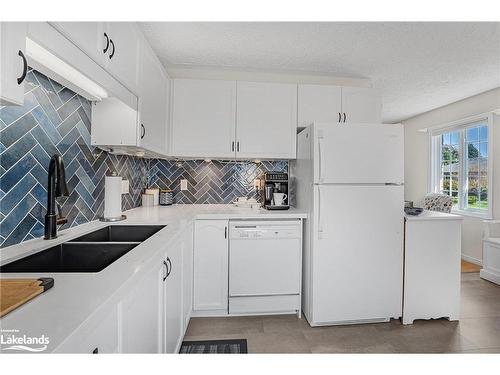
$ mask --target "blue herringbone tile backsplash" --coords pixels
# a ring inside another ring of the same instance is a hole
[[[70,227],[96,219],[103,212],[104,176],[116,171],[120,175],[130,180],[130,194],[123,195],[123,208],[127,209],[139,206],[146,173],[146,165],[144,160],[127,156],[117,156],[108,154],[90,145],[90,117],[91,105],[89,101],[34,70],[29,71],[25,87],[25,106],[8,106],[0,108],[0,243],[2,248],[28,239],[43,236],[43,226],[47,196],[47,171],[50,158],[55,152],[63,156],[70,196],[61,202],[64,215],[68,218],[68,223],[63,227]]]
[[[258,198],[254,186],[254,181],[257,176],[266,171],[273,171],[288,172],[288,161],[264,161],[258,164],[252,162],[216,161],[207,162],[196,160],[185,161],[157,160],[151,160],[148,167],[150,186],[155,187],[173,189],[176,203],[190,203],[194,204],[207,203],[215,204],[220,203],[233,203],[237,197],[245,196]],[[180,191],[180,179],[188,179],[188,191]]]
[[[237,196],[255,196],[253,182],[256,176],[265,171],[287,171],[288,161],[263,162],[259,164],[248,162],[146,160],[129,156],[115,156],[90,145],[90,134],[91,102],[34,70],[29,70],[25,87],[25,106],[0,106],[0,247],[5,247],[43,235],[43,225],[46,203],[47,170],[50,158],[55,153],[61,154],[66,168],[66,177],[71,195],[61,202],[64,215],[68,218],[68,223],[62,228],[75,226],[93,220],[102,215],[104,196],[104,176],[114,172],[130,181],[130,194],[123,195],[123,210],[140,206],[142,189],[149,182],[149,186],[174,189],[176,203],[231,203]],[[179,191],[180,179],[188,179],[188,191]]]

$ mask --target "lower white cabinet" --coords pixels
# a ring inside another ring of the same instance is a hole
[[[163,279],[165,270],[163,264],[158,264],[153,271],[147,273],[138,281],[136,285],[119,304],[121,319],[121,335],[122,339],[120,351],[124,353],[158,353],[162,352],[162,316],[164,296]]]
[[[193,313],[200,315],[224,315],[228,313],[228,220],[195,220],[194,255],[194,298]]]
[[[183,315],[183,333],[185,333],[187,329],[193,307],[193,232],[194,224],[189,224],[188,229],[183,236],[182,251],[183,273],[182,278],[183,280],[182,285],[182,289],[183,297],[182,295]]]
[[[78,353],[97,354],[116,353],[120,351],[119,344],[119,330],[118,307],[116,303],[108,306],[104,306],[90,319],[75,332],[60,346],[56,349],[55,353]]]
[[[179,241],[169,248],[164,260],[164,264],[166,272],[163,277],[163,319],[164,324],[163,335],[164,348],[163,352],[170,353],[176,353],[180,348],[183,336],[183,327],[182,288],[183,277],[182,262],[182,241]]]

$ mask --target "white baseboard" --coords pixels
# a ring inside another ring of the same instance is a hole
[[[463,254],[462,253],[461,258],[464,260],[470,263],[477,264],[475,265],[482,266],[482,260],[476,258]]]
[[[488,270],[482,269],[480,272],[480,277],[484,279],[494,283],[500,285],[500,274],[495,273]]]

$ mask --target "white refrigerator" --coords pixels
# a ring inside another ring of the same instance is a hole
[[[402,299],[403,277],[404,146],[402,125],[370,124],[325,124],[315,123],[298,134],[297,145],[297,159],[291,163],[291,173],[295,183],[296,207],[309,213],[305,224],[303,264],[303,311],[311,326],[389,321],[390,318],[399,318],[402,313]]]

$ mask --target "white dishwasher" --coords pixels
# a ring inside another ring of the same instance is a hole
[[[229,267],[229,314],[260,314],[297,313],[300,317],[301,305],[302,238],[302,220],[286,220],[281,221],[230,221]]]

